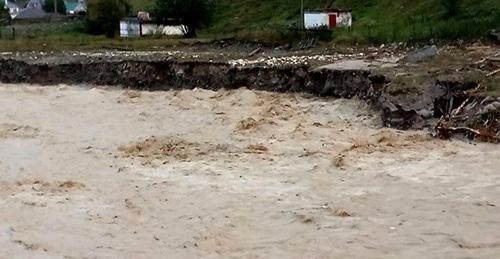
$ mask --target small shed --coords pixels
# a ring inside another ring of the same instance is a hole
[[[335,28],[350,27],[352,26],[352,13],[350,10],[332,9],[329,9],[321,11],[306,11],[304,14],[304,25],[305,29],[310,30],[328,29],[331,30]]]
[[[66,9],[67,14],[75,14],[74,11],[78,4],[76,1],[64,1],[64,2]]]
[[[139,37],[142,35],[141,26],[141,21],[137,18],[124,18],[120,20],[120,37],[126,38],[131,37]]]
[[[73,11],[74,14],[86,14],[87,12],[87,4],[86,0],[78,0],[78,4],[76,6]]]
[[[175,36],[181,36],[185,34],[187,30],[184,25],[174,25],[156,22],[153,20],[144,20],[137,17],[132,17],[128,18],[125,18],[120,21],[120,37],[125,38],[134,37],[138,37],[157,34]]]
[[[5,6],[8,10],[11,17],[12,18],[13,18],[18,14],[20,10],[19,6],[12,2],[5,0]]]
[[[41,9],[39,10],[43,9],[43,1],[41,0],[29,0],[26,6],[26,9]]]

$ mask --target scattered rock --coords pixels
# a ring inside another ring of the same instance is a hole
[[[382,119],[384,126],[403,130],[414,129],[420,129],[424,126],[425,122],[423,118],[414,110],[407,110],[403,109],[400,105],[390,105],[392,106],[387,106],[383,108]]]
[[[417,50],[407,55],[406,60],[413,63],[431,60],[432,59],[438,55],[438,49],[435,44],[431,46],[427,46]]]
[[[430,119],[434,117],[434,112],[428,109],[422,109],[418,111],[418,114],[424,119]]]

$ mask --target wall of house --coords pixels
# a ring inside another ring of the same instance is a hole
[[[305,29],[311,30],[326,26],[327,28],[329,24],[329,18],[327,13],[305,13],[304,16],[304,25]]]
[[[181,36],[185,34],[185,29],[183,25],[176,25],[178,26],[172,25],[165,25],[167,26],[152,24],[142,24],[142,31],[143,35],[149,35],[158,34],[174,36]]]
[[[313,12],[307,13],[307,11],[304,15],[304,23],[305,29],[312,30],[322,27],[330,28],[335,27],[352,27],[352,14],[349,12]],[[336,24],[330,26],[329,16],[334,15],[336,16]]]
[[[184,35],[186,30],[184,25],[165,25],[167,26],[152,24],[145,23],[143,24],[139,24],[138,21],[134,21],[122,20],[120,23],[120,37],[126,38],[129,37],[138,37],[148,35],[160,34],[164,35],[175,36],[180,36]]]
[[[140,25],[138,22],[132,21],[120,21],[120,37],[125,37],[123,38],[132,37],[140,37]]]

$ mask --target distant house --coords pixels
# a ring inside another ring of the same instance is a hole
[[[50,14],[49,14],[43,10],[43,8],[44,0],[30,0],[26,2],[25,7],[25,8],[20,9],[15,17],[13,17],[13,22],[35,22],[47,20],[50,18]],[[20,0],[16,0],[16,1],[21,2]]]
[[[326,9],[328,10],[316,11],[308,11],[304,13],[304,25],[305,29],[310,30],[327,29],[331,30],[335,28],[348,27],[352,27],[352,14],[350,10],[332,9]]]
[[[160,35],[181,36],[185,35],[186,31],[186,27],[174,21],[163,22],[159,22],[149,18],[149,14],[143,12],[139,12],[138,17],[133,17],[123,18],[120,22],[120,37],[125,38],[134,37],[138,37],[150,35]]]
[[[13,20],[15,21],[19,21],[23,20],[26,21],[30,21],[43,20],[48,19],[49,16],[50,15],[41,9],[35,8],[27,8],[19,11],[17,15],[15,16]]]
[[[43,4],[42,0],[29,0],[29,1],[26,6],[26,9],[41,9],[39,10],[43,9]]]
[[[12,18],[13,18],[17,15],[20,10],[19,6],[16,4],[7,0],[4,0],[4,4],[5,6],[8,10],[11,17]]]
[[[87,4],[86,0],[78,0],[78,3],[76,7],[74,8],[73,13],[76,14],[83,14],[87,13]]]
[[[78,2],[74,1],[64,1],[64,2],[66,9],[67,14],[75,14],[74,11],[78,4]]]

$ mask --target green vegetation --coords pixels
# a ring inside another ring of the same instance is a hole
[[[204,4],[209,0],[130,0],[130,5],[124,0],[89,0],[89,17],[84,31],[82,24],[75,25],[73,30],[53,30],[51,37],[65,37],[65,35],[80,35],[77,37],[88,37],[82,33],[104,34],[112,38],[118,30],[119,19],[123,17],[141,10],[151,10],[159,16],[184,20],[190,27],[190,36],[197,32],[202,38],[216,38],[233,37],[245,41],[255,41],[270,44],[285,44],[300,39],[311,38],[307,34],[289,29],[298,27],[301,23],[300,10],[301,0],[281,0],[277,1],[249,0],[216,0],[214,6]],[[379,44],[389,42],[419,42],[431,39],[471,39],[484,36],[491,30],[500,27],[500,0],[418,0],[303,0],[305,10],[320,9],[331,7],[353,10],[353,27],[348,29],[337,29],[327,35],[320,35],[323,39],[346,44]],[[16,29],[16,36],[34,38],[45,32],[30,30],[31,35]],[[196,29],[210,21],[210,26]]]
[[[500,25],[500,2],[495,0],[474,1],[470,0],[441,0],[407,1],[402,0],[398,1],[380,1],[376,5],[364,4],[360,3],[353,6],[355,20],[353,29],[346,31],[339,30],[333,33],[336,41],[345,42],[378,43],[402,41],[424,41],[430,39],[465,39],[483,36],[490,30]]]
[[[39,23],[23,24],[15,25],[17,24],[1,27],[0,28],[0,35],[5,39],[11,39],[15,38],[24,39],[36,39],[41,38],[67,36],[69,37],[79,35],[83,35],[84,28],[85,24],[82,20],[73,20],[75,21],[70,21],[54,23]],[[12,35],[14,29],[15,35]]]
[[[104,49],[117,50],[157,50],[168,49],[172,47],[181,45],[188,46],[200,43],[206,43],[209,41],[197,39],[182,39],[160,38],[129,38],[125,39],[117,38],[109,38],[103,35],[90,35],[82,33],[78,34],[67,34],[53,35],[36,38],[25,38],[17,37],[13,40],[4,38],[0,39],[0,51],[12,52],[19,51],[71,51],[75,50],[84,51],[100,50]]]
[[[500,26],[500,0],[484,0],[480,1],[468,0],[422,0],[418,1],[410,0],[339,0],[335,1],[327,0],[304,0],[305,9],[321,9],[327,6],[353,10],[353,29],[337,29],[333,34],[334,41],[349,43],[377,43],[401,41],[420,41],[435,38],[445,39],[470,38],[483,35],[490,30]],[[207,31],[211,33],[227,33],[245,30],[253,31],[258,30],[276,30],[300,24],[300,0],[263,1],[259,0],[218,0],[213,24]]]
[[[304,6],[306,10],[319,9],[326,7],[334,7],[352,10],[354,19],[352,29],[338,29],[333,32],[333,40],[342,43],[377,43],[407,41],[422,41],[432,39],[454,39],[461,38],[465,39],[485,35],[489,30],[500,27],[500,0],[418,0],[304,0]],[[214,18],[211,26],[203,31],[204,34],[243,34],[247,36],[254,34],[258,36],[264,34],[273,38],[281,38],[289,26],[296,27],[301,23],[300,10],[300,0],[285,0],[273,1],[251,0],[217,0],[214,11]],[[151,6],[153,0],[132,0],[133,10],[144,10]]]
[[[3,1],[0,1],[0,26],[10,23],[10,17],[9,12],[5,6]]]
[[[109,37],[114,37],[116,33],[119,29],[119,22],[121,18],[128,16],[131,12],[131,6],[127,0],[91,0],[88,2],[87,27],[88,32],[95,34],[104,34]]]
[[[43,6],[43,10],[48,13],[53,13],[54,11],[54,1],[56,0],[45,0]],[[57,12],[60,14],[66,14],[66,6],[63,0],[57,0],[56,2],[57,8]]]

